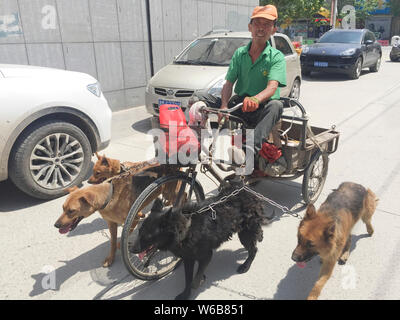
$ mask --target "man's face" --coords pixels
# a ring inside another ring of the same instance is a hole
[[[262,18],[256,18],[252,20],[252,21],[248,26],[251,33],[254,41],[261,41],[265,42],[269,40],[271,36],[275,33],[277,29],[274,25],[274,21]]]

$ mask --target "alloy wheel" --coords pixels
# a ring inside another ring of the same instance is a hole
[[[82,169],[84,158],[84,154],[82,146],[77,139],[70,135],[65,133],[52,133],[38,142],[33,149],[30,158],[30,172],[35,182],[42,187],[48,189],[53,189],[62,188],[68,185],[76,179]]]

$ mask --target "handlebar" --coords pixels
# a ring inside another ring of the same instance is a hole
[[[243,103],[240,103],[235,106],[229,109],[224,109],[208,107],[204,107],[204,109],[202,110],[212,113],[216,113],[229,114],[239,109],[243,106]]]
[[[299,101],[291,98],[287,98],[283,97],[279,99],[283,102],[283,108],[290,108],[295,106],[300,109],[303,118],[306,118],[306,113],[305,108],[301,105]],[[203,110],[204,111],[208,112],[213,113],[229,114],[239,109],[243,106],[243,103],[240,103],[229,109],[223,109],[208,107],[204,107]]]

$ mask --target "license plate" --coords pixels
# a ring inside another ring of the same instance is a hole
[[[158,101],[158,105],[160,106],[165,104],[169,104],[174,105],[181,106],[181,102],[179,101],[167,100],[163,99],[159,99]]]
[[[315,61],[314,64],[315,67],[328,67],[328,62],[321,62]]]

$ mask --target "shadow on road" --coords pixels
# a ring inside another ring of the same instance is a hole
[[[54,270],[55,287],[49,288],[46,286],[51,286],[51,280],[47,281],[50,275],[43,272],[31,275],[31,276],[35,281],[32,290],[29,294],[30,297],[34,297],[42,294],[49,290],[59,291],[64,283],[79,273],[86,272],[90,272],[92,280],[101,285],[106,286],[119,280],[126,276],[127,272],[123,265],[121,257],[118,250],[113,266],[109,268],[103,268],[102,265],[105,258],[109,252],[109,241],[105,241],[105,242],[91,250],[80,255],[75,258],[68,261],[60,261],[66,264]]]
[[[88,223],[80,223],[73,232],[69,232],[66,237],[73,237],[90,234],[94,233],[94,232],[107,229],[108,232],[108,227],[106,222],[103,218],[98,218]],[[109,236],[109,234],[107,231],[107,235]]]
[[[139,132],[143,133],[147,133],[151,128],[151,118],[145,118],[147,119],[140,120],[131,125],[131,128]]]
[[[129,276],[118,284],[119,288],[107,290],[107,297],[105,297],[105,292],[101,295],[97,295],[96,299],[103,298],[112,300],[119,299],[123,299],[128,297],[133,300],[172,300],[183,291],[185,284],[183,263],[178,268],[169,275],[161,279],[154,281],[139,281]],[[242,247],[235,251],[227,250],[222,250],[214,252],[213,257],[205,273],[207,278],[204,284],[198,290],[193,290],[190,299],[193,300],[202,292],[213,286],[217,285],[218,281],[227,279],[233,275],[237,275],[237,269],[242,262],[247,258],[247,252]],[[228,290],[240,295],[240,292],[235,292],[229,288]],[[121,290],[125,286],[125,291]],[[224,267],[220,268],[222,264]],[[195,272],[197,267],[196,264]]]
[[[0,182],[0,212],[10,212],[22,209],[34,207],[36,206],[52,200],[43,200],[34,198],[26,194],[20,190],[8,179],[8,180]],[[84,179],[85,181],[91,176],[94,164],[91,160],[90,168],[87,174]],[[79,187],[83,187],[82,183]]]
[[[33,198],[20,191],[9,179],[0,183],[0,212],[11,212],[13,211],[36,206],[46,202],[46,200],[41,200]]]
[[[353,81],[353,79],[351,79],[345,74],[338,73],[318,72],[312,72],[311,76],[302,76],[302,79],[306,81],[313,82],[338,82],[349,81]],[[367,70],[362,70],[360,76],[361,77],[365,75],[371,73]]]

